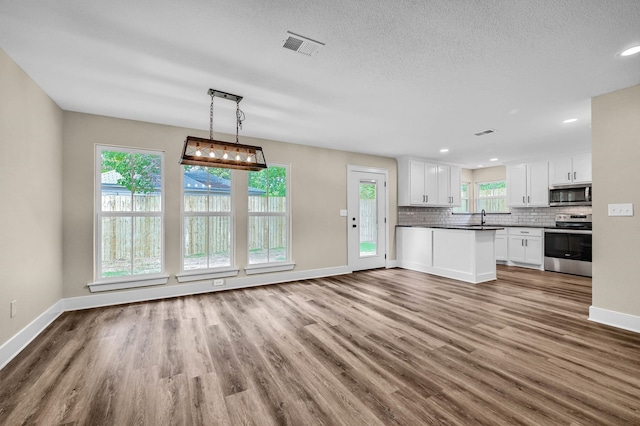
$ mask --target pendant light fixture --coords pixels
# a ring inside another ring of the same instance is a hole
[[[266,162],[262,148],[258,146],[239,144],[238,135],[244,119],[244,114],[239,108],[239,103],[244,97],[212,89],[208,89],[208,93],[211,97],[210,112],[210,132],[209,139],[191,136],[187,136],[179,163],[189,165],[257,171],[267,168]],[[213,110],[215,97],[236,101],[236,143],[213,140]]]

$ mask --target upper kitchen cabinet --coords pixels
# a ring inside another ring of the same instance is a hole
[[[398,206],[438,206],[438,184],[437,180],[438,170],[438,165],[418,160],[405,158],[398,158]]]
[[[591,153],[586,153],[569,157],[562,157],[558,159],[551,160],[549,163],[549,185],[557,185],[577,183],[588,183],[592,181]]]
[[[457,166],[441,165],[437,165],[438,183],[438,205],[456,207],[461,205],[461,168]]]
[[[549,182],[549,168],[547,160],[538,162],[507,166],[507,199],[509,207],[549,207],[549,194],[548,190]]]
[[[453,207],[460,206],[461,202],[460,177],[461,167],[431,163],[418,159],[402,157],[398,159],[398,206]]]

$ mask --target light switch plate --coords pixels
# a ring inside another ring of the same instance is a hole
[[[633,203],[623,203],[621,204],[608,204],[608,216],[633,216]]]

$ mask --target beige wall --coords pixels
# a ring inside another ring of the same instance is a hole
[[[165,151],[166,198],[165,229],[165,270],[172,275],[169,285],[177,285],[174,275],[180,272],[180,222],[181,166],[177,163],[186,135],[208,137],[208,132],[71,112],[64,112],[64,145],[63,199],[64,225],[64,297],[88,295],[87,283],[93,281],[93,232],[94,160],[95,144],[103,144],[155,149]],[[338,216],[340,209],[346,209],[346,165],[350,164],[389,169],[390,215],[389,259],[395,259],[394,229],[397,222],[396,189],[397,163],[394,159],[257,139],[241,137],[241,142],[263,146],[268,162],[290,164],[291,177],[292,257],[298,271],[347,266],[347,237],[346,218]],[[246,231],[247,227],[246,198],[238,196],[235,202],[236,265],[241,268],[247,264]],[[233,171],[234,186],[242,191],[247,185],[247,172]],[[214,135],[218,139],[232,141],[232,135]]]
[[[62,111],[18,66],[4,51],[0,49],[0,318],[0,346],[58,301],[62,295],[62,222],[61,213],[62,191],[62,142],[63,138]],[[10,303],[17,299],[17,315],[10,319]]]
[[[506,179],[506,166],[495,166],[493,167],[475,169],[461,169],[461,181],[466,182],[470,182],[469,194],[470,202],[470,212],[475,212],[475,208],[476,204],[475,199],[475,193],[476,183],[502,180]]]
[[[473,171],[473,183],[495,181],[502,180],[506,179],[506,166],[493,166],[495,167],[490,167],[475,169]]]
[[[592,122],[593,188],[596,195],[593,205],[593,226],[595,230],[593,238],[593,306],[599,308],[640,316],[640,276],[638,266],[640,255],[640,191],[637,178],[640,161],[640,85],[632,87],[597,97],[592,99]],[[608,203],[634,203],[634,217],[608,217]]]

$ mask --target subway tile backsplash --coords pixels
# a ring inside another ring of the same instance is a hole
[[[580,214],[592,213],[592,206],[571,206],[573,207],[523,208],[514,208],[510,214],[487,214],[485,222],[488,225],[502,225],[533,226],[550,227],[555,225],[555,215],[559,213]],[[408,207],[398,207],[398,225],[479,225],[481,221],[481,214],[452,214],[452,208]]]

